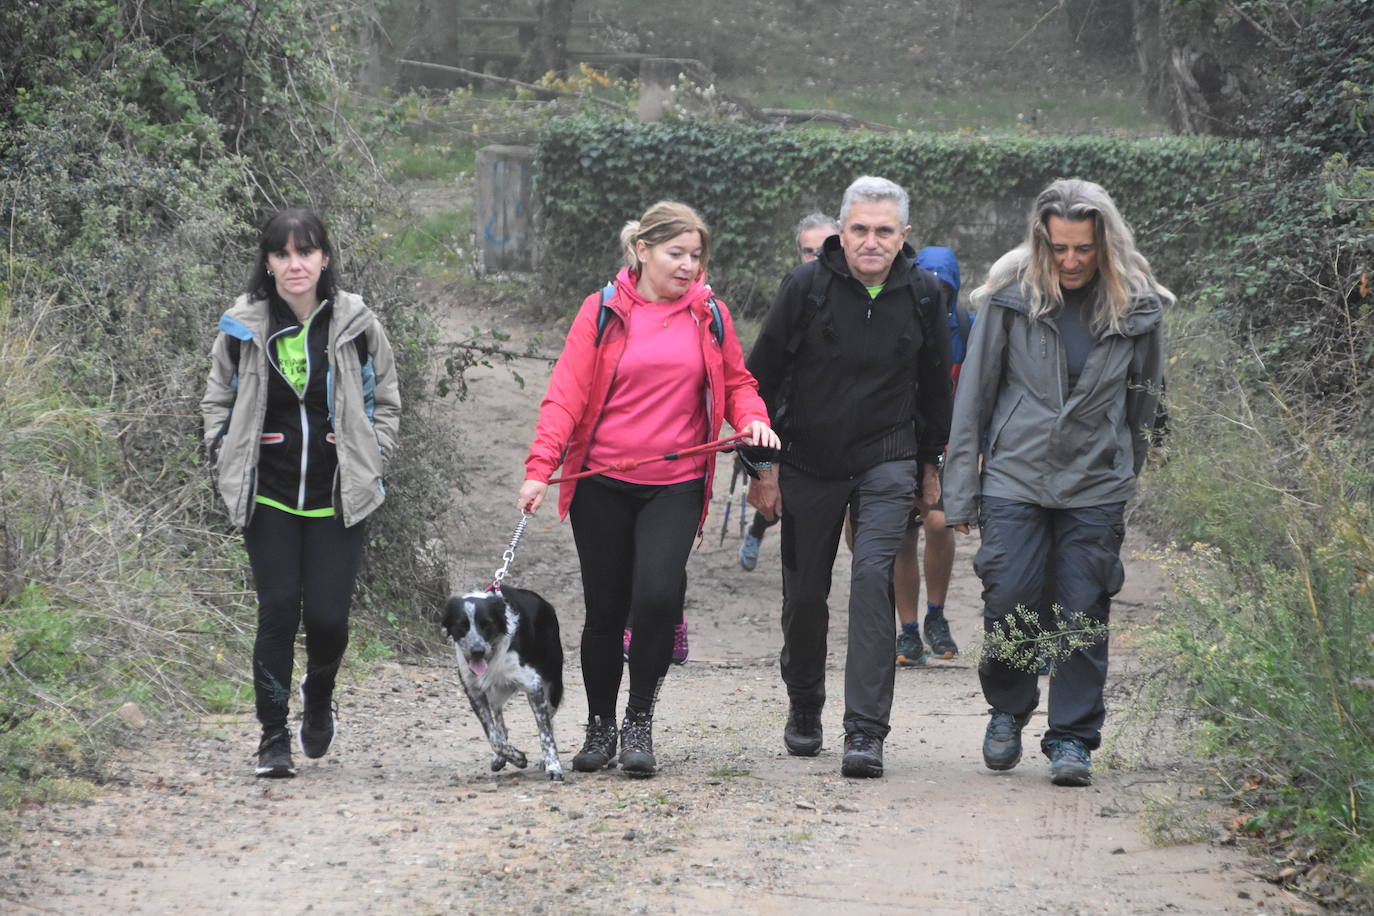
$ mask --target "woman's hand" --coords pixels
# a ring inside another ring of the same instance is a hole
[[[533,514],[542,503],[549,488],[547,483],[530,479],[526,479],[521,486],[517,500],[517,507],[526,514]]]
[[[957,532],[964,535],[968,535],[970,530],[969,525],[961,523],[950,527]]]
[[[781,448],[781,442],[775,432],[764,421],[752,421],[741,431],[748,434],[747,445],[777,449]]]

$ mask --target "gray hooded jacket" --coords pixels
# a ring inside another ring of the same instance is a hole
[[[1124,501],[1132,496],[1148,449],[1146,434],[1158,403],[1163,367],[1163,306],[1153,294],[1138,297],[1124,320],[1123,332],[1104,331],[1091,351],[1076,386],[1070,392],[1064,353],[1054,317],[1032,322],[1019,289],[1010,287],[993,295],[975,321],[957,392],[943,484],[947,525],[977,524],[980,496],[987,495],[1054,508],[1078,508]]]

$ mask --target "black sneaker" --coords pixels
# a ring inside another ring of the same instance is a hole
[[[572,764],[574,770],[581,772],[594,772],[610,766],[614,766],[618,737],[617,725],[612,717],[590,716],[586,728],[586,738],[582,749],[573,757]]]
[[[1018,764],[1022,755],[1021,733],[1029,717],[1018,718],[1009,713],[990,709],[991,719],[986,730],[982,750],[985,765],[990,769],[997,771],[1010,770]]]
[[[820,709],[791,705],[783,736],[787,752],[793,756],[815,757],[820,753],[823,741]]]
[[[951,660],[958,652],[958,646],[952,637],[947,619],[942,614],[934,616],[927,614],[924,620],[924,631],[926,642],[930,647],[931,653],[936,659]]]
[[[1051,782],[1058,786],[1081,787],[1091,786],[1092,779],[1090,753],[1081,739],[1074,736],[1068,736],[1047,742],[1051,765]]]
[[[322,701],[311,701],[307,699],[304,679],[299,690],[303,709],[301,723],[297,735],[300,748],[304,756],[310,759],[317,759],[324,756],[330,748],[335,735],[335,716],[337,712],[337,705],[330,697]]]
[[[264,778],[289,778],[297,774],[292,760],[290,735],[286,727],[280,726],[264,730],[257,753],[256,776]]]
[[[654,775],[656,768],[652,739],[652,713],[641,713],[628,708],[620,729],[620,765],[626,775],[634,777],[646,777]]]
[[[882,745],[883,739],[861,733],[846,733],[842,763],[842,774],[847,777],[874,778],[883,776]]]

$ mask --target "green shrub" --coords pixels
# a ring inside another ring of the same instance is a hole
[[[1176,315],[1172,326],[1175,354],[1169,377],[1171,429],[1168,461],[1145,476],[1140,504],[1158,530],[1179,545],[1167,560],[1178,590],[1152,642],[1153,655],[1175,678],[1154,686],[1177,685],[1196,714],[1200,751],[1228,784],[1252,786],[1234,800],[1261,815],[1248,828],[1276,843],[1300,841],[1324,859],[1357,873],[1374,855],[1366,813],[1374,800],[1374,658],[1374,527],[1374,454],[1367,434],[1351,437],[1349,401],[1314,402],[1286,388],[1255,351],[1227,339],[1229,326],[1214,312]],[[1374,893],[1373,884],[1350,894]]]
[[[919,243],[948,243],[968,259],[972,244],[985,248],[970,259],[990,258],[1014,245],[1024,228],[1017,222],[1013,237],[980,241],[978,225],[988,208],[1020,214],[1048,180],[1066,175],[1090,176],[1110,189],[1165,274],[1179,275],[1196,247],[1220,244],[1239,230],[1238,213],[1226,202],[1227,187],[1255,166],[1258,146],[1178,137],[1145,140],[1104,137],[893,135],[796,130],[767,130],[717,124],[672,123],[640,124],[587,117],[551,121],[539,143],[537,192],[545,254],[541,272],[561,312],[602,283],[620,261],[616,240],[619,227],[660,198],[678,199],[697,207],[713,230],[711,281],[737,312],[748,313],[770,302],[778,280],[791,265],[792,230],[799,216],[811,210],[837,211],[844,188],[859,174],[885,175],[912,193],[912,221]]]

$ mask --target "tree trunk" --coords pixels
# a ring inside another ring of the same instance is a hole
[[[568,38],[571,29],[572,13],[576,0],[537,0],[535,8],[538,21],[533,45],[526,49],[522,68],[526,78],[531,81],[536,81],[551,72],[561,76],[566,76],[566,61]]]

